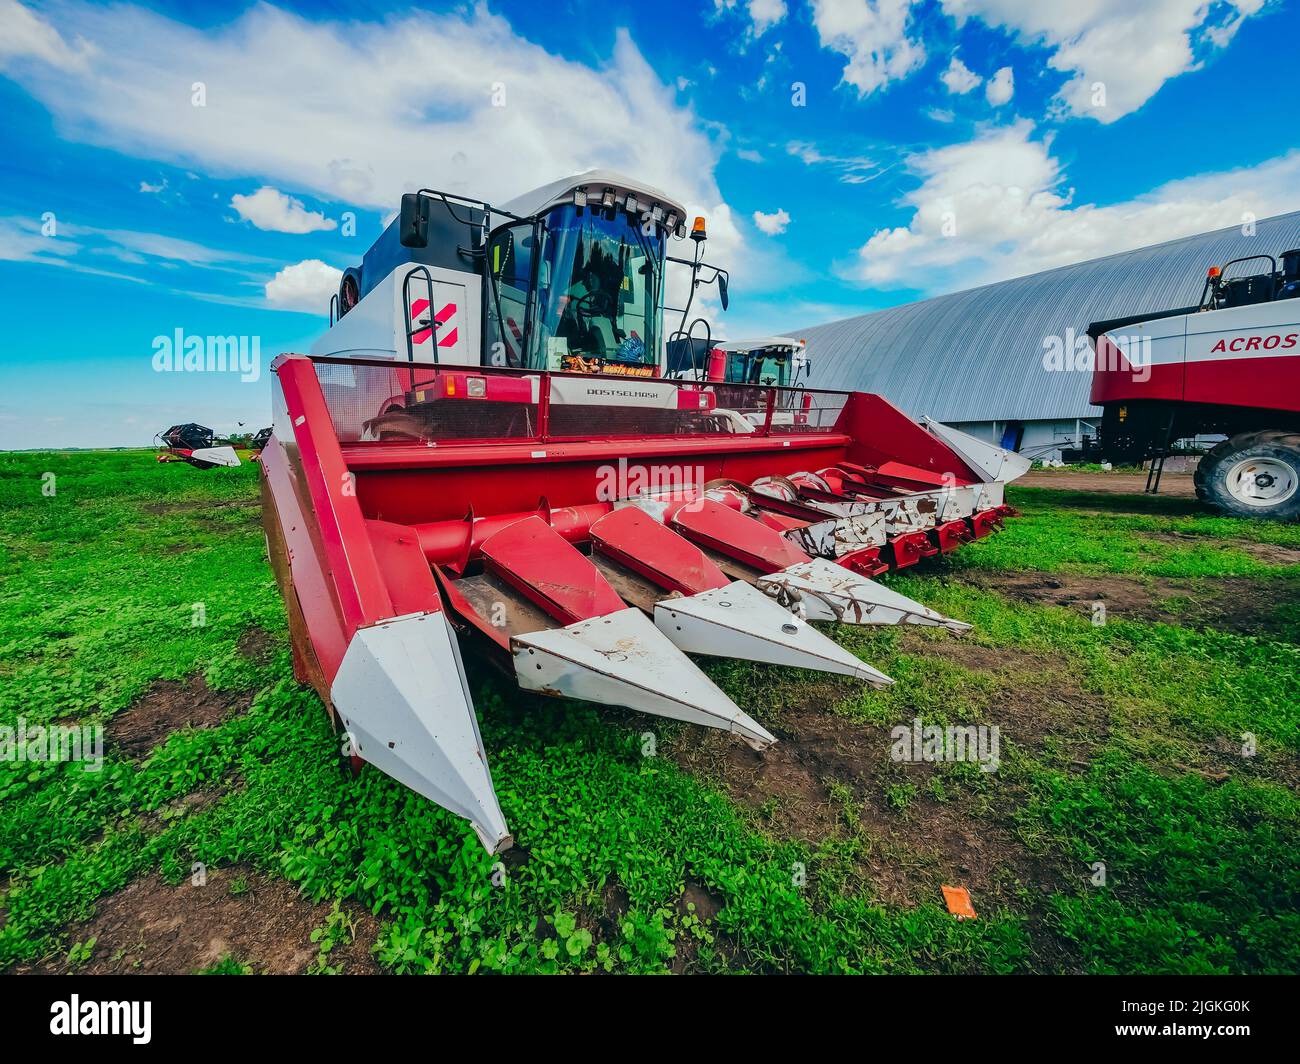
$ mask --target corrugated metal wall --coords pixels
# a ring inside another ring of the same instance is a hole
[[[1043,368],[1044,337],[1065,336],[1067,328],[1082,336],[1091,322],[1192,304],[1200,297],[1206,267],[1248,254],[1280,252],[1300,246],[1300,211],[1258,222],[1252,238],[1233,227],[823,325],[794,330],[787,334],[806,338],[813,369],[811,386],[878,392],[910,414],[954,422],[1095,417],[1100,411],[1088,402],[1091,376],[1088,372],[1049,371]]]

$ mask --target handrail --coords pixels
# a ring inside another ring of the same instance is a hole
[[[618,380],[667,383],[679,386],[702,387],[720,384],[729,389],[745,389],[794,393],[807,391],[812,394],[847,396],[857,394],[854,390],[762,385],[745,383],[684,381],[667,378],[612,374],[593,374],[574,371],[502,366],[465,365],[424,361],[414,361],[409,364],[415,369],[426,368],[433,370],[462,372],[479,375],[558,377],[612,381]],[[391,359],[310,354],[299,356],[316,363],[342,365],[380,367],[394,365]]]
[[[426,327],[422,321],[419,328],[415,327],[416,323],[412,321],[410,294],[411,278],[421,274],[427,286],[429,319],[427,325],[432,343],[433,365],[438,366],[438,345],[436,311],[434,304],[434,283],[431,273],[426,266],[420,265],[407,272],[403,280],[402,297],[408,361],[411,366],[411,380],[413,389],[415,376],[414,337]]]

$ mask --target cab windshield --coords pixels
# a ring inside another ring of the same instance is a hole
[[[648,237],[639,223],[620,210],[612,219],[598,209],[565,205],[549,212],[542,226],[542,255],[537,280],[537,315],[531,362],[539,368],[581,370],[605,369],[655,373],[658,360],[658,310],[664,239],[658,228]]]
[[[735,352],[729,353],[727,365],[727,382],[782,386],[788,385],[789,356],[783,353],[778,355],[765,354],[763,350]]]

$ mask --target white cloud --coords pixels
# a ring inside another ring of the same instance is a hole
[[[787,14],[787,7],[784,0],[748,0],[747,7],[753,29],[754,36],[759,37],[769,29],[783,21]]]
[[[821,45],[848,57],[841,79],[856,88],[860,97],[886,87],[892,81],[904,78],[924,64],[925,51],[921,41],[907,33],[912,5],[909,0],[812,0],[813,20]]]
[[[326,218],[321,212],[308,212],[302,202],[270,186],[263,186],[250,195],[236,194],[231,198],[231,205],[242,218],[262,230],[295,234],[303,234],[323,230],[333,230],[338,226],[334,220]]]
[[[750,24],[746,33],[747,40],[756,40],[773,27],[784,21],[788,12],[785,0],[743,0],[743,6]],[[715,11],[719,13],[735,11],[742,6],[741,0],[714,0]]]
[[[935,121],[944,124],[951,124],[955,119],[955,113],[949,109],[943,109],[935,107],[930,107],[925,111],[926,116]]]
[[[242,271],[245,264],[266,262],[251,255],[211,248],[193,242],[159,234],[129,230],[112,230],[57,221],[51,234],[46,236],[40,221],[18,216],[0,217],[0,260],[27,262],[68,267],[79,272],[144,283],[142,278],[99,268],[94,261],[110,258],[129,266],[154,265],[173,269],[181,265],[210,269]]]
[[[559,57],[516,35],[508,22],[483,6],[442,14],[418,11],[381,22],[312,22],[262,3],[229,22],[197,29],[138,6],[102,7],[79,0],[52,0],[42,9],[53,25],[75,25],[89,43],[86,63],[74,69],[49,62],[0,62],[2,69],[53,112],[61,136],[227,178],[250,178],[381,211],[394,209],[401,193],[428,185],[503,203],[535,185],[594,167],[612,166],[680,196],[691,213],[709,216],[711,260],[734,266],[744,261],[747,287],[778,286],[785,262],[771,251],[744,252],[745,236],[721,195],[714,174],[720,150],[689,105],[679,105],[674,85],[659,78],[625,31],[616,31],[612,55],[596,68]],[[192,107],[190,86],[197,77],[207,85],[206,108]],[[505,86],[505,106],[492,106],[491,83]]]
[[[807,167],[824,166],[836,171],[840,181],[847,184],[861,184],[874,179],[888,169],[870,157],[862,155],[836,154],[826,154],[816,145],[810,142],[792,141],[786,144],[787,154],[799,158]]]
[[[1106,124],[1137,110],[1170,79],[1198,67],[1207,52],[1227,45],[1244,19],[1262,11],[1266,0],[1224,0],[1218,4],[1200,0],[1090,0],[1073,3],[1045,3],[1040,0],[941,0],[944,11],[962,21],[970,16],[1015,34],[1022,44],[1043,46],[1053,51],[1048,66],[1069,76],[1059,93],[1058,104],[1068,113],[1090,117]],[[1104,88],[1104,105],[1097,104],[1099,86]]]
[[[918,154],[906,161],[921,183],[903,201],[914,210],[908,225],[876,231],[842,272],[846,278],[881,286],[916,287],[931,293],[969,287],[1241,223],[1248,216],[1260,218],[1300,208],[1300,149],[1253,168],[1209,174],[1169,183],[1131,200],[1104,206],[1073,203],[1073,190],[1062,188],[1064,175],[1048,140],[1034,140],[1032,123],[1025,121],[985,131],[976,139]]]
[[[950,94],[963,95],[978,87],[982,82],[982,77],[970,71],[958,57],[954,54],[947,69],[940,75],[940,79]]]
[[[43,262],[61,265],[58,260],[76,255],[80,250],[79,245],[64,237],[43,234],[41,222],[20,216],[0,217],[0,261]]]
[[[753,221],[760,231],[770,236],[785,233],[790,221],[790,216],[783,208],[778,208],[775,212],[769,213],[758,211],[753,212]]]
[[[1014,80],[1013,71],[1010,66],[1004,66],[995,72],[986,85],[985,94],[989,103],[995,107],[1004,105],[1010,101],[1014,93]]]
[[[764,162],[764,158],[762,154],[756,150],[750,149],[737,149],[735,153],[738,158],[751,163],[760,163]]]
[[[167,182],[164,178],[159,184],[151,184],[142,179],[139,184],[139,192],[149,194],[157,194],[163,191],[167,188]]]
[[[97,50],[84,71],[71,73],[46,65],[7,67],[7,72],[53,112],[65,137],[204,170],[212,177],[262,175],[266,181],[373,208],[392,210],[402,192],[428,185],[502,201],[559,176],[610,164],[678,193],[694,207],[712,210],[722,201],[712,174],[718,153],[690,108],[677,105],[672,87],[658,79],[626,32],[617,32],[613,55],[600,69],[565,60],[515,35],[508,23],[481,6],[467,12],[436,15],[420,12],[382,23],[313,23],[265,4],[253,6],[232,22],[213,28],[193,28],[136,6],[104,8],[74,0],[52,0],[58,24],[76,24]],[[192,107],[190,89],[198,70],[206,73],[207,107]],[[494,107],[487,85],[504,84],[506,106]],[[437,107],[413,106],[433,99]]]
[[[265,286],[266,302],[274,308],[322,314],[329,303],[330,297],[337,292],[342,272],[317,259],[308,259],[283,268]]]
[[[14,0],[0,0],[0,25],[4,25],[4,33],[0,35],[0,68],[5,68],[23,60],[34,60],[64,70],[83,69],[90,49],[79,37],[74,44],[68,44],[47,20]]]

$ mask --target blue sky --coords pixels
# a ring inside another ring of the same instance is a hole
[[[717,324],[730,337],[788,330],[957,289],[1300,208],[1300,135],[1291,83],[1300,36],[1295,0],[1093,0],[1088,4],[1014,0],[704,0],[700,3],[426,4],[116,4],[0,1],[0,279],[7,297],[0,351],[0,448],[144,444],[170,421],[196,419],[223,431],[269,423],[269,361],[281,350],[303,350],[320,330],[335,271],[358,260],[405,189],[428,184],[500,201],[565,174],[602,166],[634,174],[677,194],[710,220],[709,257],[732,270],[732,307]],[[154,338],[184,334],[256,337],[262,357],[259,379],[154,371]]]

